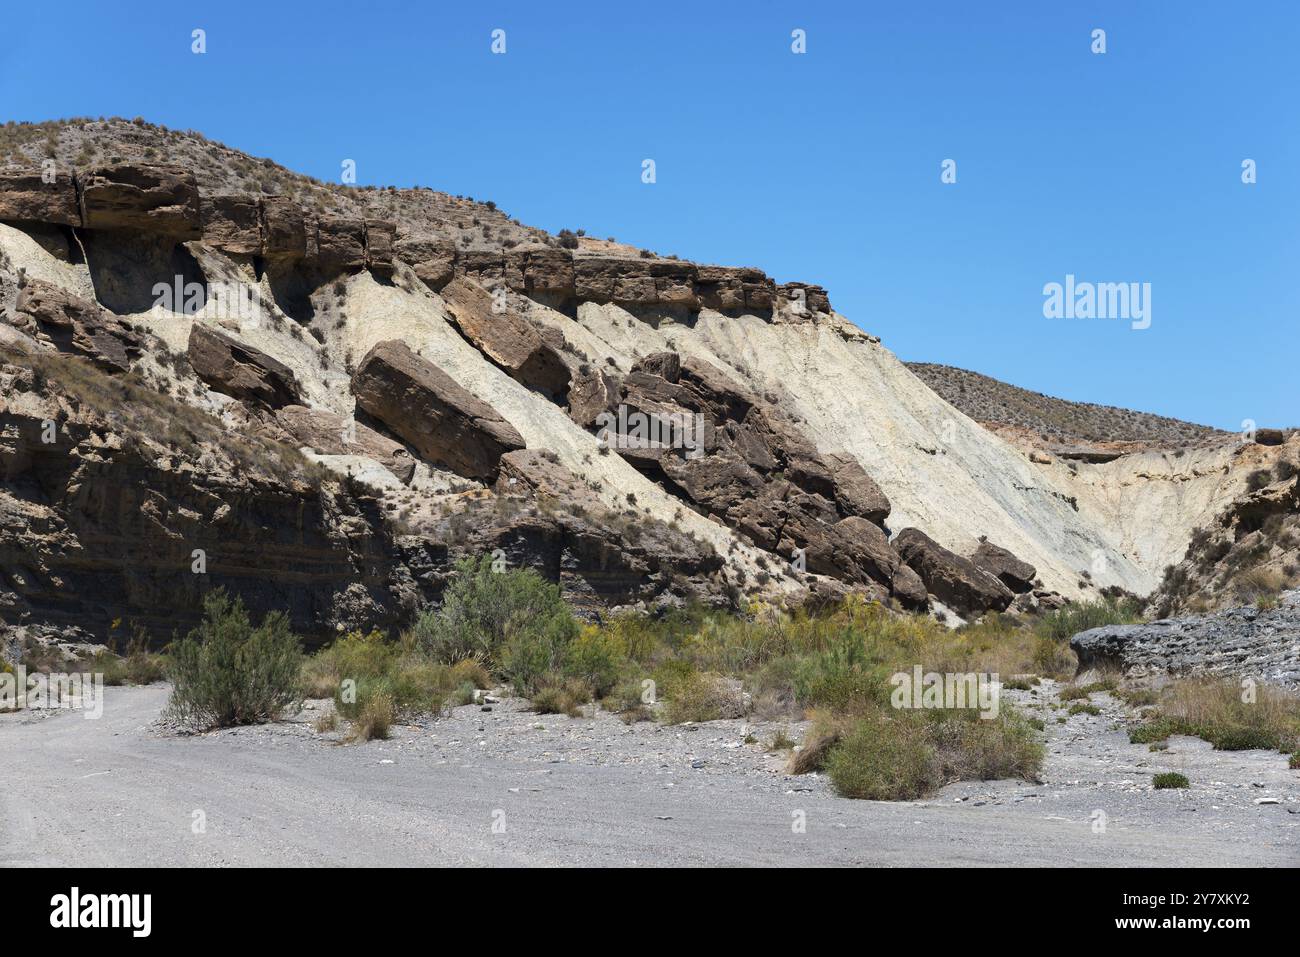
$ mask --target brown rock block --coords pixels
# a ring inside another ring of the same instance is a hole
[[[87,229],[130,229],[171,236],[179,240],[193,240],[201,237],[199,193],[193,172],[180,167],[124,163],[94,169],[81,178],[81,219]]]
[[[0,221],[30,221],[73,226],[81,226],[81,214],[74,181],[70,175],[56,173],[52,182],[46,182],[39,170],[0,170]]]
[[[192,325],[188,346],[188,358],[197,375],[214,390],[235,398],[262,403],[273,408],[300,404],[299,386],[292,369],[251,346],[245,345],[199,322]]]
[[[490,406],[467,391],[434,364],[415,354],[402,342],[391,340],[378,343],[363,359],[352,381],[352,390],[359,406],[413,446],[424,457],[461,475],[486,481],[495,480],[502,454],[525,446],[520,434]]]

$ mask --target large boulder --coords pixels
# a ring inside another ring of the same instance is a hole
[[[567,392],[570,379],[568,367],[552,347],[545,342],[540,333],[509,305],[503,289],[496,297],[473,280],[461,276],[445,286],[440,293],[448,308],[448,314],[462,334],[490,360],[521,384],[558,398]]]
[[[263,245],[261,207],[258,198],[251,196],[233,195],[205,196],[200,199],[201,223],[204,243],[234,254],[255,256],[261,254]]]
[[[404,446],[362,423],[348,420],[327,410],[291,405],[277,410],[276,421],[300,446],[309,448],[319,455],[358,455],[374,459],[388,469],[403,483],[409,483],[414,474],[415,460]]]
[[[0,221],[22,222],[29,221],[72,226],[81,226],[81,216],[75,184],[68,173],[56,173],[48,183],[38,170],[0,169]]]
[[[315,234],[314,250],[310,238],[308,247],[309,255],[314,252],[312,264],[327,272],[334,272],[364,268],[366,261],[366,226],[364,220],[346,217],[321,216],[315,219]]]
[[[985,571],[994,576],[1015,593],[1020,594],[1032,591],[1037,574],[1036,567],[1019,559],[1010,551],[987,541],[982,541],[970,558],[973,562]]]
[[[963,616],[977,615],[989,611],[1003,611],[1011,604],[1014,595],[1001,581],[978,567],[971,561],[944,548],[916,528],[905,528],[896,537],[892,543],[901,558],[923,581],[928,591],[947,606]]]
[[[40,340],[47,341],[61,350],[86,357],[108,371],[125,372],[142,353],[144,344],[141,336],[115,316],[98,305],[42,280],[29,280],[19,293],[16,306],[17,324]]]
[[[273,408],[301,404],[301,396],[296,377],[289,367],[253,347],[243,344],[200,322],[192,324],[188,345],[188,358],[197,376],[217,392],[236,398],[260,403]]]
[[[1240,607],[1209,615],[1159,620],[1143,624],[1109,625],[1081,632],[1071,637],[1070,646],[1078,658],[1080,672],[1091,670],[1119,670],[1133,677],[1150,677],[1171,674],[1207,675],[1228,678],[1246,677],[1300,690],[1300,591],[1283,592],[1274,608],[1265,611],[1253,606]]]
[[[361,362],[351,384],[358,405],[415,448],[425,458],[460,475],[486,481],[495,480],[503,453],[524,448],[525,442],[516,429],[487,404],[467,391],[437,366],[412,352],[403,342],[388,339],[375,345]]]
[[[619,401],[620,381],[601,369],[587,363],[581,363],[573,374],[568,394],[568,412],[571,419],[584,428],[590,428],[596,425],[601,414],[614,411]]]
[[[290,199],[280,196],[265,196],[261,203],[262,218],[263,253],[267,258],[286,261],[303,259],[308,253],[308,237],[309,221],[301,208]]]
[[[180,241],[199,239],[202,234],[199,195],[195,177],[190,170],[173,166],[123,163],[93,169],[80,178],[82,222],[89,229],[128,229],[165,235]]]

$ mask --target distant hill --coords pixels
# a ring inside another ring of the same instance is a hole
[[[941,364],[909,362],[907,367],[944,399],[970,417],[984,424],[1012,426],[1035,431],[1046,437],[1068,441],[1107,442],[1147,442],[1178,445],[1192,444],[1224,437],[1228,434],[1218,429],[1167,417],[1110,406],[1069,401],[1014,386],[981,374]]]

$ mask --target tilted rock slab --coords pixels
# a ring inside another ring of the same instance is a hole
[[[1017,558],[1013,553],[990,542],[984,540],[970,557],[977,566],[997,578],[1012,591],[1019,594],[1031,591],[1037,572],[1034,566]]]
[[[329,411],[297,405],[291,405],[277,410],[276,421],[300,445],[322,455],[360,455],[374,459],[388,469],[403,483],[409,483],[414,473],[415,461],[405,447],[362,423],[347,420]]]
[[[1206,675],[1226,677],[1247,677],[1292,688],[1300,688],[1300,589],[1283,593],[1276,608],[1264,612],[1251,605],[1204,616],[1160,620],[1143,624],[1105,626],[1084,631],[1071,638],[1070,647],[1078,655],[1080,672],[1095,669],[1118,669],[1133,677],[1164,675]]]
[[[188,358],[196,374],[214,390],[233,397],[261,403],[274,408],[301,403],[299,386],[292,369],[255,348],[243,344],[199,322],[192,325],[188,346]]]
[[[142,354],[144,344],[141,336],[115,316],[98,305],[42,280],[29,280],[19,293],[16,309],[18,324],[24,326],[39,340],[47,341],[62,351],[85,356],[107,371],[128,372],[132,362]]]
[[[950,608],[964,616],[993,610],[1002,611],[1010,605],[1014,597],[1012,591],[996,578],[978,567],[971,561],[944,548],[916,528],[905,528],[894,538],[893,546],[906,564],[912,568],[924,583],[929,592]]]
[[[461,333],[490,360],[522,385],[562,398],[569,388],[570,374],[567,366],[553,348],[544,341],[540,333],[502,299],[498,298],[474,281],[461,276],[442,288],[441,295],[448,307],[448,314]]]
[[[389,340],[377,343],[363,359],[350,384],[358,405],[414,447],[423,457],[462,476],[487,481],[495,480],[503,453],[526,447],[522,435],[490,406],[463,388],[440,368],[416,354],[401,341]]]

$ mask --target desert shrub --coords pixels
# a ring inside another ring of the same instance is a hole
[[[557,587],[529,569],[494,572],[490,555],[477,560],[465,559],[457,563],[455,578],[446,590],[441,608],[421,613],[411,631],[417,647],[437,661],[452,663],[471,658],[499,668],[524,692],[542,672],[554,669],[565,647],[577,635],[577,623]]]
[[[823,770],[830,752],[840,741],[844,734],[846,722],[826,712],[819,712],[814,715],[812,725],[806,733],[798,749],[792,753],[788,766],[788,773],[797,775]]]
[[[666,724],[677,724],[692,722],[702,722],[738,716],[742,709],[737,693],[721,676],[708,673],[692,672],[689,678],[674,686],[671,695],[666,695],[662,715]]]
[[[1092,716],[1099,716],[1101,713],[1100,709],[1095,705],[1080,702],[1076,702],[1070,706],[1067,713],[1071,716],[1082,714],[1086,714]]]
[[[888,699],[888,669],[870,661],[864,644],[853,635],[826,650],[810,655],[799,662],[794,675],[794,687],[798,702],[807,707],[822,706],[841,713],[859,713],[865,709],[880,705]]]
[[[564,669],[565,676],[586,682],[596,697],[606,697],[618,681],[621,668],[626,660],[623,646],[617,637],[593,626],[588,626],[565,648]]]
[[[381,683],[367,686],[366,692],[358,698],[359,703],[352,715],[352,725],[349,735],[350,740],[362,742],[376,739],[383,740],[389,737],[391,725],[396,715],[396,706],[391,692]]]
[[[365,678],[374,679],[388,673],[401,649],[397,645],[388,641],[382,633],[375,630],[369,633],[352,631],[304,661],[303,676],[305,693],[310,697],[317,698],[334,697],[344,679],[360,680]]]
[[[1290,752],[1300,747],[1300,697],[1265,685],[1256,686],[1253,701],[1243,701],[1243,688],[1232,680],[1190,679],[1176,682],[1163,691],[1152,716],[1129,731],[1132,743],[1150,743],[1163,740],[1174,734],[1194,736],[1208,741],[1218,750],[1266,749]]]
[[[544,714],[564,714],[574,718],[582,715],[581,707],[592,699],[589,687],[582,681],[553,674],[549,674],[538,680],[538,686],[531,699],[531,704],[534,711]]]
[[[287,618],[281,612],[272,612],[254,629],[241,599],[228,597],[220,588],[204,597],[204,621],[184,639],[174,644],[168,669],[173,686],[167,713],[181,724],[198,728],[222,727],[271,721],[288,709],[300,704],[302,697],[300,675],[302,656],[299,639],[292,632]]]
[[[1127,599],[1106,598],[1098,600],[1073,603],[1046,615],[1038,622],[1036,629],[1040,635],[1054,642],[1066,642],[1080,632],[1107,625],[1134,623],[1141,620],[1140,609],[1137,602]]]
[[[1263,599],[1267,602],[1272,599],[1275,606],[1277,594],[1285,587],[1286,582],[1283,576],[1275,570],[1261,567],[1254,567],[1241,572],[1233,578],[1233,589],[1240,600],[1250,603],[1256,603]]]
[[[1186,789],[1190,787],[1190,782],[1182,773],[1172,772],[1156,773],[1153,777],[1153,788],[1157,790],[1166,789]]]
[[[1257,491],[1266,487],[1272,482],[1272,471],[1266,468],[1261,468],[1250,473],[1247,478],[1246,483],[1247,490],[1252,492]]]
[[[842,796],[874,800],[907,800],[919,798],[935,789],[940,781],[937,757],[920,724],[908,718],[872,715],[855,721],[841,740],[830,751],[825,761],[825,767],[837,792]]]
[[[1031,725],[1016,713],[1003,711],[994,718],[982,718],[974,711],[937,709],[914,712],[870,715],[854,722],[829,752],[824,763],[835,788],[842,796],[884,800],[908,800],[924,796],[955,780],[986,780],[1009,777],[1034,779],[1041,767],[1044,750]]]

